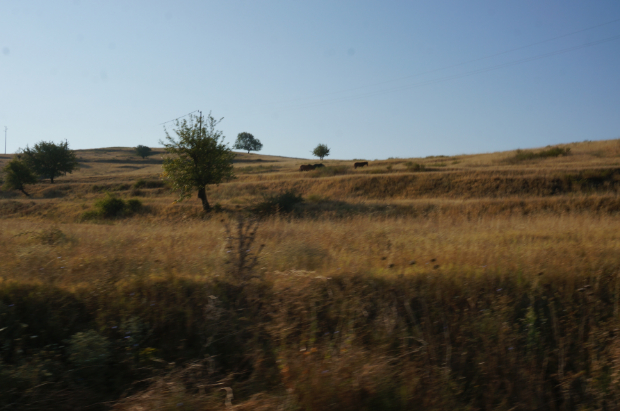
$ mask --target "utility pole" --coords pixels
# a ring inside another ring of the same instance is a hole
[[[203,136],[202,135],[202,113],[203,112],[199,111],[199,137]]]
[[[4,153],[6,156],[6,146],[7,142],[6,144],[7,140],[7,128],[5,125],[5,153]]]

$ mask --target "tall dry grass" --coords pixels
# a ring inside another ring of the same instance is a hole
[[[529,275],[542,271],[558,273],[589,272],[613,269],[620,261],[620,223],[615,215],[568,214],[467,219],[356,216],[342,219],[295,219],[274,217],[261,223],[260,242],[265,248],[258,261],[261,270],[268,272],[295,270],[317,271],[323,275],[332,275],[341,272],[364,272],[376,275],[416,274],[431,269],[438,273],[470,271],[517,272]],[[118,279],[157,276],[172,272],[179,276],[196,279],[223,275],[227,256],[223,223],[216,219],[206,221],[151,224],[67,224],[57,225],[26,220],[2,220],[0,234],[0,277],[5,281],[49,283],[70,287],[89,284],[107,277]]]
[[[464,224],[430,221],[408,227],[403,220],[366,220],[313,222],[273,219],[264,223],[251,242],[238,240],[252,236],[252,229],[226,233],[219,221],[199,228],[181,227],[178,232],[189,232],[199,246],[192,249],[173,233],[159,236],[147,230],[140,238],[126,228],[94,226],[84,232],[52,229],[24,233],[14,249],[56,250],[47,257],[67,261],[46,267],[64,273],[42,280],[29,275],[42,260],[10,269],[0,288],[0,313],[3,319],[3,403],[26,409],[50,409],[50,398],[65,409],[85,407],[105,408],[106,402],[125,393],[115,409],[222,409],[226,403],[239,409],[396,409],[581,409],[585,406],[614,410],[619,404],[617,326],[620,285],[618,278],[618,230],[610,218],[572,217],[563,218],[497,219]],[[235,244],[265,246],[263,253],[250,246],[246,256],[259,256],[254,280],[238,282],[239,266],[227,264]],[[145,251],[154,248],[152,256],[166,259],[164,266],[134,273],[120,250]],[[112,251],[122,257],[111,261],[99,254],[82,273],[61,271],[80,261],[71,249],[84,247]],[[188,271],[192,254],[215,255],[220,261],[204,274]],[[415,265],[398,259],[411,258],[410,250],[418,259]],[[222,235],[233,237],[232,249]],[[276,269],[290,257],[285,266],[297,269]],[[359,233],[364,226],[371,237]]]
[[[51,185],[34,186],[32,201],[1,192],[0,215],[0,405],[6,409],[115,409],[119,410],[176,409],[402,410],[417,409],[560,410],[619,409],[620,403],[618,324],[620,289],[619,183],[620,145],[617,140],[563,145],[571,155],[509,163],[515,152],[370,162],[370,167],[354,171],[348,161],[330,160],[326,171],[303,173],[296,171],[303,160],[250,155],[238,158],[238,180],[211,188],[209,198],[224,211],[205,217],[195,202],[172,204],[174,196],[157,183],[157,164],[133,158],[126,149],[114,148],[82,153],[84,169]],[[263,196],[294,189],[306,199],[289,214],[280,213],[261,219],[257,230],[234,217],[251,209]],[[128,218],[86,220],[82,218],[107,191],[124,199],[138,198],[145,204],[142,211]],[[425,166],[415,173],[407,169],[409,161]]]

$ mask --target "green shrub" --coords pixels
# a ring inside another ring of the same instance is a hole
[[[126,201],[108,193],[105,197],[95,202],[95,210],[89,210],[82,214],[82,219],[87,220],[102,218],[111,218],[127,216],[140,211],[143,207],[142,202],[138,199],[131,199]]]
[[[302,202],[303,200],[302,196],[297,194],[294,190],[288,190],[282,193],[263,196],[263,201],[254,206],[252,209],[255,213],[266,215],[280,213],[288,213],[292,211],[295,205]]]
[[[98,209],[100,213],[103,217],[115,217],[119,216],[124,212],[126,205],[125,201],[120,198],[107,194],[105,198],[98,200],[95,204],[96,209]]]

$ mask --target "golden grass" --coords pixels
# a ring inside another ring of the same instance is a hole
[[[613,264],[617,243],[620,173],[613,167],[620,159],[620,140],[564,145],[571,148],[571,156],[526,162],[517,166],[501,163],[513,153],[504,153],[371,162],[369,169],[347,170],[349,174],[323,177],[320,170],[303,174],[295,170],[300,160],[256,155],[238,154],[239,179],[210,188],[209,200],[231,211],[242,210],[261,199],[264,194],[294,189],[308,200],[297,209],[294,218],[273,218],[262,224],[261,233],[267,251],[261,264],[268,272],[287,270],[317,270],[330,275],[338,270],[380,273],[414,273],[428,268],[428,261],[436,257],[441,270],[492,270],[530,272],[545,270],[563,272]],[[2,260],[10,262],[0,267],[1,276],[43,281],[48,265],[61,283],[74,284],[115,271],[117,275],[149,275],[174,268],[180,274],[193,278],[222,272],[222,226],[217,217],[204,221],[197,199],[173,205],[174,196],[165,188],[133,188],[138,179],[157,181],[162,151],[143,161],[125,147],[77,151],[85,167],[52,185],[43,183],[32,187],[33,199],[12,198],[0,200]],[[105,225],[80,223],[82,214],[106,191],[143,200],[145,213]],[[440,171],[416,173],[398,171],[380,175],[367,173],[391,163],[396,171],[408,161],[448,164]],[[58,245],[39,244],[28,234],[49,230],[56,225],[73,241]],[[327,167],[343,167],[347,162],[326,160]],[[63,249],[62,263],[50,258]],[[61,272],[56,268],[67,262]],[[406,265],[416,259],[417,265]]]
[[[274,218],[262,223],[257,240],[266,247],[259,260],[260,271],[268,273],[314,272],[318,275],[329,276],[344,272],[362,272],[380,276],[411,275],[430,271],[438,275],[463,272],[487,272],[518,273],[529,276],[543,272],[555,275],[567,275],[612,270],[620,264],[620,221],[614,216],[568,215],[562,216],[506,217],[483,218],[472,221],[447,219],[377,218],[370,216],[358,216],[335,221],[330,219],[296,220]],[[5,281],[11,280],[53,284],[64,287],[86,286],[105,278],[118,280],[164,276],[168,273],[197,280],[224,275],[227,256],[222,222],[214,220],[192,223],[134,224],[124,225],[66,224],[56,225],[25,220],[3,220],[0,238],[0,259],[5,262],[0,269],[0,277]],[[61,230],[62,238],[47,240],[54,230]]]
[[[318,161],[240,154],[235,165],[239,179],[209,189],[209,200],[224,210],[205,217],[196,198],[176,205],[167,187],[133,187],[138,180],[157,181],[161,165],[160,153],[142,161],[124,147],[78,151],[84,168],[51,185],[45,182],[31,187],[32,199],[0,191],[0,322],[0,361],[1,404],[19,404],[24,409],[44,409],[52,403],[90,405],[125,397],[114,409],[220,409],[228,401],[223,386],[235,391],[235,409],[448,409],[579,409],[614,409],[620,402],[620,352],[616,338],[620,308],[620,140],[561,145],[572,150],[570,156],[509,163],[515,152],[372,161],[368,168],[354,170],[350,161],[327,160],[328,171],[298,172],[299,165]],[[266,195],[293,189],[306,199],[292,214],[265,217],[247,253],[254,255],[263,244],[254,272],[260,279],[240,282],[230,262],[236,258],[224,228]],[[140,198],[145,210],[129,218],[87,221],[81,218],[106,191],[125,198]],[[115,361],[104,365],[75,363],[98,346]],[[427,172],[408,172],[407,162],[423,164]]]

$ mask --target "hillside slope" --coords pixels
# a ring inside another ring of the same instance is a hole
[[[593,208],[599,212],[616,212],[620,187],[620,140],[575,143],[552,148],[486,154],[369,161],[369,167],[353,169],[353,161],[324,160],[325,168],[301,173],[298,166],[316,161],[255,154],[238,153],[235,163],[236,180],[209,187],[209,199],[224,209],[236,210],[251,207],[267,195],[291,191],[301,194],[307,201],[296,209],[299,215],[369,213],[401,213],[418,215],[430,212],[466,213],[491,212],[499,210],[521,213],[552,209],[581,210]],[[0,208],[4,216],[33,215],[57,218],[63,214],[68,221],[78,219],[83,209],[107,192],[126,198],[137,197],[150,207],[150,217],[201,216],[198,202],[192,199],[172,206],[175,197],[160,179],[163,149],[155,149],[154,155],[145,159],[138,158],[130,148],[112,148],[77,150],[80,167],[78,171],[59,179],[52,185],[45,181],[31,187],[32,198],[28,199],[17,192],[0,191]],[[11,157],[1,156],[0,165]]]

